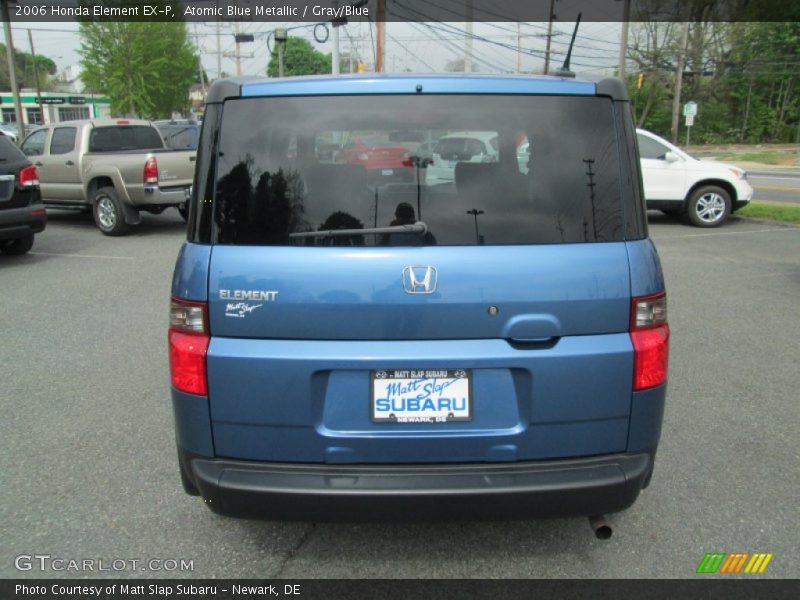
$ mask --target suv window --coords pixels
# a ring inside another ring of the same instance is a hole
[[[65,154],[70,152],[74,149],[77,129],[74,127],[60,127],[54,129],[50,144],[50,154]]]
[[[619,157],[611,99],[599,97],[434,95],[392,96],[366,96],[229,99],[224,106],[218,151],[214,205],[215,242],[225,244],[290,245],[458,245],[563,243],[617,241],[623,236]],[[347,145],[355,139],[399,139],[403,131],[423,132],[425,139],[439,139],[432,166],[416,157],[418,142],[405,142],[370,153],[350,150]],[[394,235],[378,233],[326,236],[310,232],[387,227],[417,222],[424,221],[427,233]],[[490,132],[497,140],[498,151],[491,151],[482,140],[461,133],[441,140],[448,132]],[[531,142],[527,173],[520,172],[517,151],[518,140],[526,138]],[[489,149],[483,160],[472,157]],[[437,154],[448,164],[436,165]],[[439,168],[439,179],[429,173]]]
[[[669,148],[650,138],[637,133],[637,135],[640,157],[646,159],[663,159],[665,154],[669,151]]]
[[[25,156],[13,142],[11,139],[4,135],[0,135],[0,161],[5,162],[15,162],[25,160]]]
[[[165,147],[162,139],[156,128],[149,126],[110,126],[106,127],[96,127],[91,130],[89,142],[89,152],[109,152],[131,150],[147,150]]]
[[[27,156],[35,156],[43,154],[44,150],[47,133],[47,129],[42,129],[32,133],[26,138],[21,147],[22,152]]]

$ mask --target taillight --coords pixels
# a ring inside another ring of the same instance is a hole
[[[636,298],[632,300],[631,313],[630,334],[634,350],[634,364],[633,387],[634,391],[642,390],[658,386],[666,382],[668,369],[669,335],[669,327],[667,321],[667,307],[665,291],[654,295]]]
[[[170,306],[170,322],[168,338],[172,386],[183,392],[200,395],[207,395],[207,383],[206,356],[210,339],[207,324],[207,303],[193,302],[172,298]]]
[[[21,169],[18,176],[19,180],[19,187],[33,187],[39,185],[39,175],[37,167],[34,164]]]
[[[159,175],[157,162],[155,157],[149,157],[146,161],[144,166],[143,175],[143,180],[145,184],[157,184]]]

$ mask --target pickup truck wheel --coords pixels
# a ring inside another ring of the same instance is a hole
[[[111,236],[118,236],[123,235],[128,232],[129,227],[124,218],[124,212],[115,190],[113,187],[101,187],[95,193],[93,203],[93,213],[95,222],[102,233]]]
[[[27,253],[32,248],[34,241],[34,235],[32,234],[25,237],[1,242],[0,243],[0,251],[9,255],[21,255]]]
[[[718,186],[705,186],[695,190],[689,199],[687,210],[689,218],[692,224],[699,227],[717,227],[726,221],[731,213],[732,202],[728,192]]]
[[[184,221],[188,221],[188,207],[184,207],[178,206],[177,209]]]

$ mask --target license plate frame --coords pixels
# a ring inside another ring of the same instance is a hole
[[[442,423],[464,423],[474,420],[472,369],[380,369],[371,371],[369,376],[370,394],[369,414],[371,422],[386,424],[415,424],[432,425]],[[386,409],[378,411],[376,402],[382,399],[384,407],[389,402],[388,406],[401,409],[387,413]],[[393,391],[391,398],[387,388],[389,383],[399,384]],[[414,399],[418,400],[418,404],[414,405]],[[446,395],[449,391],[453,396]]]

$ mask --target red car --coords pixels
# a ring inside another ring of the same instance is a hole
[[[414,177],[414,170],[411,153],[404,147],[400,145],[392,145],[377,138],[361,137],[356,137],[344,146],[340,154],[340,161],[348,164],[365,166],[369,177],[380,179],[398,179],[410,182]]]

